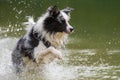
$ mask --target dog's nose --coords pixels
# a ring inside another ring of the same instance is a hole
[[[70,28],[70,32],[73,32],[74,28]]]

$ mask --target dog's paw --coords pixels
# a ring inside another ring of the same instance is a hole
[[[62,53],[58,50],[53,47],[50,47],[48,48],[41,53],[36,59],[37,63],[42,63],[46,64],[50,63],[56,58],[62,60]]]
[[[57,58],[61,60],[62,60],[62,53],[58,50],[53,47],[49,47],[51,53]]]
[[[59,51],[55,51],[55,53],[53,53],[55,56],[57,58],[61,60],[62,60],[62,53]]]

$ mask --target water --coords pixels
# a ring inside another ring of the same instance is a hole
[[[28,0],[30,1],[24,0],[0,0],[0,80],[120,80],[120,21],[120,15],[119,17],[120,11],[120,1],[118,0],[99,0],[101,1],[95,0],[63,0],[65,1],[59,0]],[[13,69],[11,61],[11,53],[17,41],[20,37],[24,35],[25,31],[24,32],[24,28],[25,27],[20,24],[25,21],[25,16],[27,16],[31,15],[35,17],[35,20],[43,13],[48,6],[55,5],[53,4],[59,5],[60,9],[65,7],[68,6],[75,8],[75,10],[72,14],[72,18],[70,22],[75,28],[75,29],[74,33],[70,35],[69,42],[67,45],[66,50],[62,51],[66,54],[64,54],[64,59],[58,63],[54,62],[48,65],[46,65],[44,70],[40,71],[39,70],[32,72],[26,73],[20,76],[16,76],[13,72]]]
[[[84,49],[78,50],[70,49],[66,51],[65,49],[64,53],[66,53],[62,62],[60,63],[62,64],[51,63],[51,64],[46,66],[44,70],[41,72],[35,72],[27,73],[23,75],[20,78],[16,76],[13,72],[13,70],[11,62],[11,52],[13,48],[13,47],[18,39],[14,38],[4,38],[0,40],[0,60],[0,80],[17,80],[15,79],[22,80],[40,80],[38,79],[47,80],[83,80],[119,80],[120,78],[119,74],[120,75],[119,57],[120,50],[105,50],[105,51],[94,49]]]

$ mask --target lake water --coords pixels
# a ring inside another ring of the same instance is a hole
[[[0,0],[0,80],[120,80],[120,4],[119,6],[120,2],[119,0],[68,0],[61,1],[63,0]],[[73,7],[75,10],[72,12],[71,17],[72,17],[70,23],[75,29],[74,33],[70,35],[69,39],[69,43],[67,45],[65,50],[63,51],[64,55],[64,60],[59,63],[54,63],[54,62],[48,65],[46,65],[46,67],[45,71],[30,72],[19,77],[14,74],[12,69],[11,58],[11,53],[18,39],[25,34],[24,26],[21,25],[22,22],[26,21],[25,17],[28,16],[33,16],[36,21],[39,16],[46,11],[47,7],[51,6],[52,5],[58,5],[60,9],[64,8],[68,6]]]

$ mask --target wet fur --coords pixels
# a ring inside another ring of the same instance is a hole
[[[22,71],[24,67],[37,66],[44,63],[46,64],[52,62],[55,58],[62,59],[62,54],[60,50],[64,47],[65,44],[67,39],[68,34],[72,32],[73,28],[68,22],[70,17],[70,13],[72,10],[72,8],[68,8],[61,10],[60,10],[55,6],[53,6],[48,8],[47,12],[40,17],[37,22],[34,22],[33,18],[32,17],[28,17],[28,22],[23,23],[27,26],[28,26],[27,32],[24,37],[20,38],[15,48],[12,53],[12,61],[15,68],[16,72],[20,72]]]

